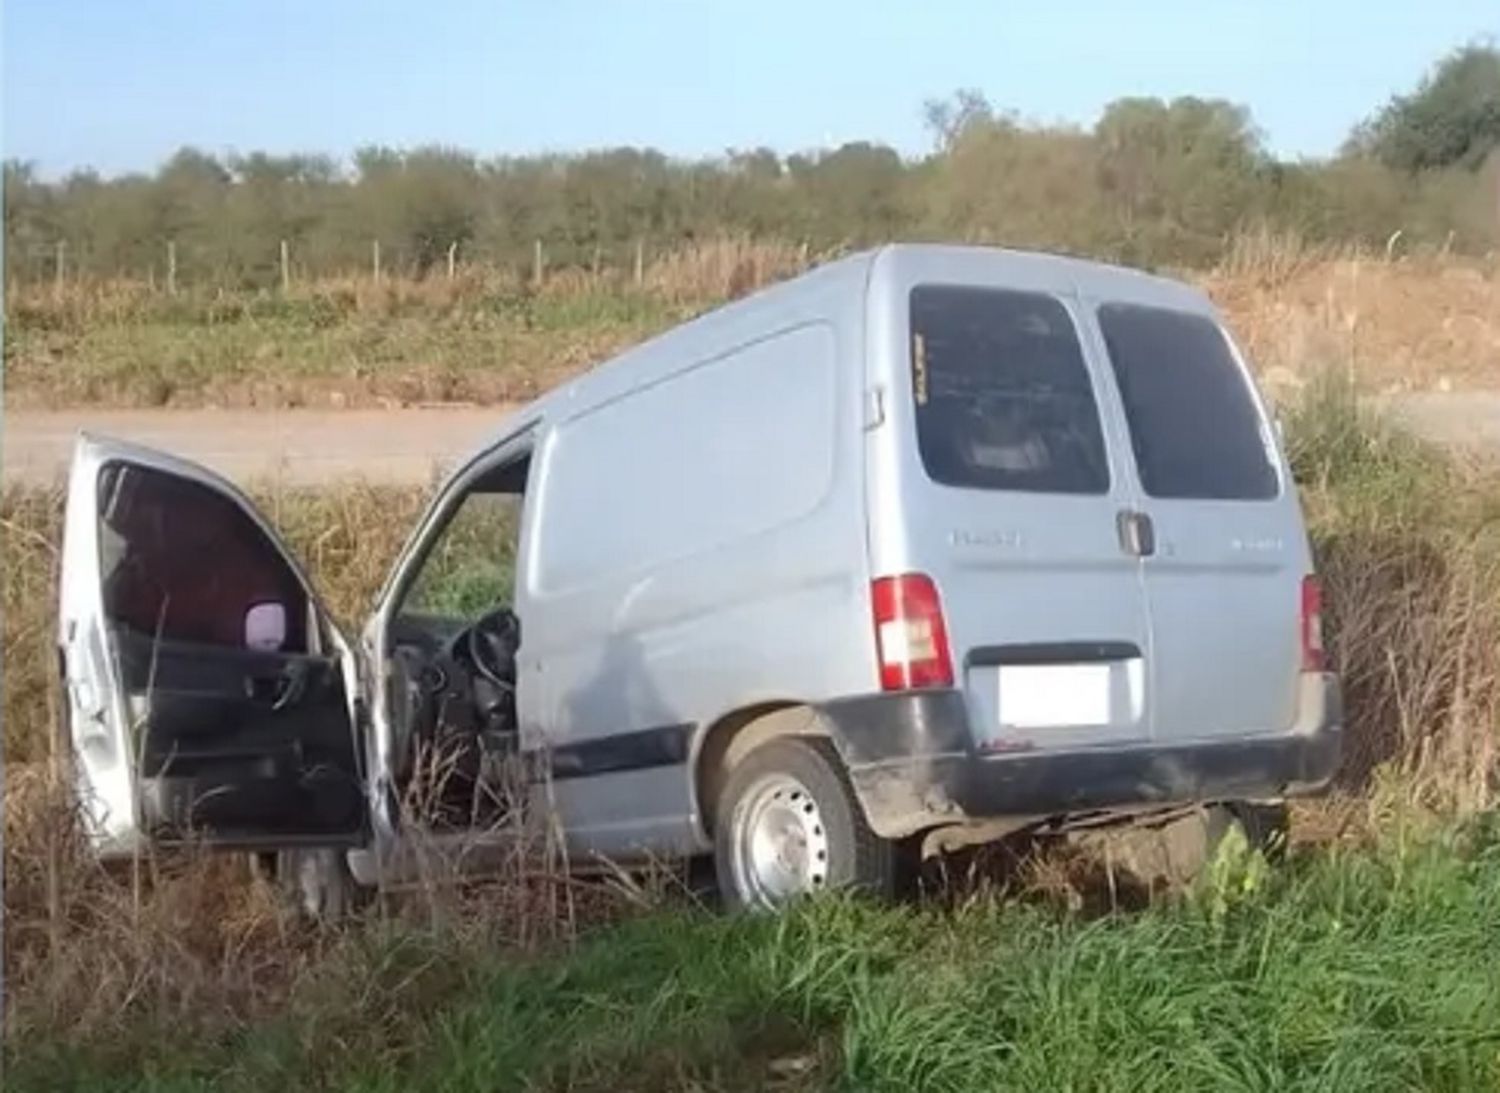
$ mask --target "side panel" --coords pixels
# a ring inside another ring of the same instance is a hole
[[[544,445],[538,470],[535,566],[528,574],[527,656],[539,659],[544,683],[546,744],[552,751],[555,800],[576,847],[612,854],[701,848],[690,762],[701,729],[731,710],[772,700],[813,700],[866,687],[870,674],[858,446],[861,407],[847,328],[820,319],[816,301],[802,314],[784,311],[710,357],[562,423]],[[846,291],[835,296],[855,318],[859,301]]]

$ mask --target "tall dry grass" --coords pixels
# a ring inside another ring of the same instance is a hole
[[[280,1006],[294,995],[336,1000],[349,1013],[324,1032],[367,1045],[395,1007],[390,999],[463,981],[465,959],[501,948],[521,952],[570,939],[583,924],[653,905],[674,882],[666,871],[648,871],[645,878],[609,873],[580,880],[569,872],[560,833],[545,811],[521,808],[523,775],[517,764],[489,764],[477,788],[458,779],[459,757],[429,749],[421,756],[397,806],[414,833],[399,883],[350,930],[313,929],[291,917],[278,881],[243,855],[222,855],[186,848],[103,867],[85,848],[65,760],[56,747],[55,586],[62,497],[57,491],[7,488],[2,495],[5,772],[4,827],[4,963],[7,973],[7,1033],[14,1041],[38,1030],[63,1041],[76,1035],[101,1044],[142,1022],[186,1036],[219,1034]],[[427,498],[422,489],[349,484],[335,490],[251,490],[258,505],[279,526],[346,632],[354,633]],[[478,825],[466,836],[453,836],[454,785],[467,794]]]
[[[1445,813],[1470,814],[1495,804],[1500,743],[1500,466],[1444,453],[1412,438],[1359,400],[1345,373],[1335,371],[1318,375],[1288,415],[1289,449],[1310,521],[1319,571],[1325,585],[1331,648],[1344,685],[1347,731],[1343,784],[1357,791],[1384,767],[1424,806]]]
[[[1196,278],[1221,309],[1264,380],[1277,393],[1291,398],[1326,368],[1337,368],[1359,387],[1384,392],[1500,387],[1500,259],[1463,258],[1430,248],[1410,252],[1395,235],[1386,251],[1309,244],[1296,237],[1259,230],[1237,237],[1222,265]]]
[[[535,272],[488,265],[460,265],[451,277],[439,271],[422,277],[360,273],[294,282],[287,291],[266,289],[185,288],[174,294],[135,279],[76,279],[59,285],[13,283],[6,286],[5,301],[7,320],[23,328],[70,330],[153,321],[171,321],[209,325],[270,319],[280,314],[305,314],[316,322],[329,323],[353,317],[388,317],[409,314],[436,316],[475,305],[522,302],[529,299],[642,295],[680,304],[704,304],[732,298],[793,275],[831,256],[788,243],[727,236],[650,256],[636,277],[634,269],[570,267]]]
[[[307,930],[287,921],[271,884],[252,875],[241,859],[187,853],[148,858],[137,872],[103,870],[81,850],[68,796],[50,767],[53,597],[60,498],[55,492],[9,489],[0,498],[4,609],[6,949],[12,1037],[47,1028],[104,1042],[139,1021],[207,1037],[299,996],[319,999],[307,1033],[358,1051],[381,1037],[399,1044],[415,998],[469,984],[473,954],[503,945],[523,949],[565,938],[600,905],[618,910],[620,889],[578,884],[559,865],[554,832],[516,829],[491,884],[465,888],[451,884],[453,847],[434,843],[407,900],[378,907],[362,928],[343,932]],[[1327,592],[1330,642],[1347,690],[1348,757],[1341,790],[1355,796],[1377,781],[1381,808],[1408,803],[1449,816],[1494,807],[1500,723],[1500,471],[1456,461],[1408,437],[1362,405],[1341,366],[1311,381],[1288,416],[1290,444]],[[352,486],[335,490],[260,492],[257,500],[285,531],[339,618],[358,620],[424,502],[422,490]]]
[[[96,1047],[118,1041],[121,1067],[145,1046],[130,1034],[140,1028],[167,1029],[184,1044],[215,1037],[283,1008],[291,998],[313,999],[308,1049],[330,1036],[345,1050],[392,1050],[390,1022],[430,989],[435,1003],[466,980],[468,963],[500,950],[522,955],[572,940],[584,926],[652,907],[662,888],[572,876],[556,826],[544,812],[508,807],[465,837],[420,834],[430,802],[415,783],[404,798],[412,868],[367,907],[329,927],[296,915],[294,901],[264,860],[187,848],[144,852],[137,861],[101,865],[86,848],[72,795],[45,767],[32,766],[7,775],[5,814],[7,1043],[14,1046],[33,1034],[55,1043],[87,1042]],[[499,782],[486,791],[520,801],[514,782]]]
[[[632,268],[544,270],[539,282],[526,270],[460,266],[453,279],[352,276],[296,284],[288,291],[183,291],[175,297],[130,281],[11,287],[7,294],[7,380],[10,405],[361,406],[446,401],[491,403],[525,399],[700,311],[791,275],[829,256],[781,243],[731,236],[649,258],[638,281]],[[1500,261],[1408,250],[1398,237],[1387,252],[1308,244],[1295,237],[1263,230],[1237,235],[1217,269],[1181,273],[1202,285],[1223,308],[1271,389],[1288,396],[1307,382],[1309,363],[1336,364],[1375,391],[1500,386]]]

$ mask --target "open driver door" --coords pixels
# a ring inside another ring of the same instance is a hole
[[[59,638],[74,778],[88,835],[101,856],[125,856],[149,842],[275,849],[303,846],[347,846],[364,842],[369,826],[356,660],[300,569],[263,518],[237,489],[204,468],[143,447],[84,436],[76,446],[69,480],[60,583]]]

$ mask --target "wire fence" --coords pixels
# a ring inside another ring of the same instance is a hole
[[[167,295],[208,290],[268,290],[289,293],[304,285],[337,280],[453,280],[476,274],[502,274],[512,281],[541,285],[557,275],[582,275],[644,289],[664,265],[699,264],[748,265],[753,275],[763,266],[803,268],[818,257],[848,249],[842,246],[815,251],[810,244],[730,235],[703,242],[635,240],[625,243],[587,245],[534,239],[528,247],[488,246],[469,240],[453,240],[441,246],[392,245],[377,237],[369,240],[363,261],[352,261],[345,247],[334,257],[283,238],[261,255],[239,249],[232,255],[167,239],[133,262],[104,261],[66,239],[30,243],[10,252],[6,270],[9,285],[22,290],[127,281]]]

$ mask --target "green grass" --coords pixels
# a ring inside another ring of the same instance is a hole
[[[210,1043],[183,1043],[167,1029],[133,1029],[126,1038],[84,1049],[35,1037],[10,1048],[8,1089],[224,1090],[313,1088],[362,1091],[539,1089],[1180,1090],[1480,1090],[1500,1085],[1500,828],[1493,821],[1453,833],[1391,835],[1378,850],[1323,852],[1266,874],[1233,862],[1214,887],[1183,903],[1091,920],[1040,906],[980,896],[954,909],[884,908],[837,900],[811,905],[781,919],[718,917],[690,910],[668,911],[601,930],[571,950],[523,960],[500,952],[457,952],[433,934],[379,932],[358,943],[358,974],[326,975],[294,996],[286,1014]]]
[[[13,405],[198,406],[206,405],[351,406],[438,401],[498,402],[523,400],[686,317],[691,312],[644,295],[581,292],[534,295],[436,287],[334,290],[288,299],[252,295],[136,301],[116,309],[86,301],[49,310],[16,306],[8,318],[5,357],[7,393]]]
[[[514,602],[514,568],[521,495],[517,494],[471,493],[452,517],[427,557],[401,605],[402,612],[472,621],[501,605]]]

